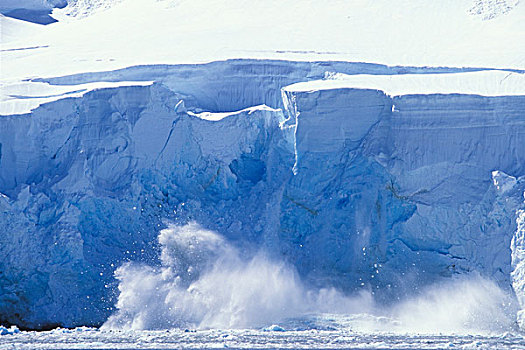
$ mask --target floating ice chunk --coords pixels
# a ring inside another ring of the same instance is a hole
[[[9,328],[3,327],[5,326],[0,326],[0,335],[11,335],[19,333],[20,331],[16,326],[12,326]]]

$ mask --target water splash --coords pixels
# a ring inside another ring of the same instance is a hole
[[[249,258],[242,257],[239,251],[218,234],[192,223],[182,227],[171,226],[160,233],[159,240],[161,247],[161,267],[154,267],[139,263],[126,263],[116,271],[120,293],[117,305],[118,311],[108,319],[102,328],[111,329],[225,328],[257,328],[270,326],[284,330],[319,329],[338,329],[345,328],[363,332],[440,333],[471,333],[503,332],[515,328],[515,307],[514,298],[500,289],[496,284],[479,276],[474,276],[450,279],[445,283],[431,286],[416,296],[410,297],[388,307],[375,304],[371,293],[366,292],[350,297],[333,288],[314,289],[305,285],[293,267],[281,262],[272,261],[265,254],[259,253]]]
[[[285,263],[272,261],[263,254],[258,254],[249,259],[243,259],[238,251],[217,234],[193,223],[182,227],[173,226],[161,231],[159,239],[162,249],[161,256],[162,266],[157,268],[137,263],[128,263],[116,270],[116,277],[119,281],[120,294],[117,305],[118,312],[109,318],[104,327],[123,329],[159,329],[177,327],[208,328],[242,328],[261,327],[288,318],[315,312],[358,312],[370,308],[372,300],[368,293],[351,299],[332,288],[313,290],[306,288],[293,268]]]

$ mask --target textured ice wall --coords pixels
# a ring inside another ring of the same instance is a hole
[[[397,293],[404,288],[413,289],[435,277],[479,271],[498,281],[504,288],[510,288],[510,245],[518,203],[494,187],[491,173],[495,168],[517,176],[525,173],[525,123],[522,112],[525,101],[523,97],[485,97],[466,95],[416,95],[391,98],[376,90],[339,89],[315,91],[287,91],[288,110],[296,116],[296,173],[286,189],[283,205],[289,202],[309,209],[282,216],[282,236],[285,241],[295,241],[300,248],[291,253],[307,271],[318,273],[322,265],[325,271],[338,271],[352,277],[336,281],[357,287],[360,283],[369,284],[382,293],[390,288]]]
[[[420,251],[435,250],[448,260],[446,269],[465,271],[484,270],[501,283],[507,284],[510,270],[509,260],[510,234],[513,230],[516,204],[494,186],[491,171],[498,170],[516,177],[525,174],[525,134],[523,112],[525,100],[522,96],[485,98],[478,96],[459,95],[407,96],[394,99],[395,107],[390,124],[393,136],[390,170],[395,177],[400,194],[416,204],[417,212],[406,222],[401,224],[398,243],[407,245],[410,250]]]
[[[2,190],[0,219],[2,223],[0,300],[3,321],[38,328],[60,325],[99,324],[108,316],[113,303],[113,271],[125,260],[155,260],[157,252],[155,248],[157,234],[165,218],[175,221],[192,219],[221,228],[220,232],[232,237],[259,235],[264,228],[262,214],[266,197],[273,194],[273,183],[281,183],[278,170],[268,178],[267,168],[276,168],[272,163],[286,164],[279,159],[287,153],[278,151],[282,132],[274,136],[283,113],[261,106],[225,117],[219,122],[207,121],[186,113],[182,102],[173,92],[154,84],[150,87],[132,87],[94,91],[79,99],[64,99],[41,107],[31,114],[3,118],[1,131],[0,186]]]
[[[271,258],[293,264],[307,283],[341,288],[347,292],[371,289],[379,301],[399,296],[442,278],[464,273],[479,273],[498,282],[504,289],[521,288],[519,248],[511,252],[511,238],[516,235],[514,247],[521,247],[515,212],[524,206],[518,185],[514,191],[502,191],[498,184],[508,175],[515,179],[525,174],[525,142],[524,97],[484,97],[468,95],[415,95],[391,97],[377,90],[339,89],[308,92],[285,90],[282,97],[280,87],[298,80],[316,79],[335,67],[347,73],[367,68],[385,74],[399,74],[403,69],[372,65],[234,61],[189,67],[137,67],[122,71],[49,79],[52,84],[74,84],[100,80],[155,80],[158,84],[91,91],[80,98],[69,98],[46,104],[27,114],[0,117],[0,203],[0,289],[1,321],[34,328],[101,324],[113,310],[116,288],[113,271],[125,261],[143,261],[155,266],[159,254],[156,238],[168,220],[176,225],[192,221],[217,232],[243,252],[265,251]],[[234,113],[216,113],[240,109]]]
[[[525,177],[517,178],[506,176],[499,174],[499,179],[495,183],[500,191],[507,194],[507,196],[513,198],[517,208],[516,215],[516,230],[512,238],[511,246],[512,252],[512,271],[511,275],[513,288],[517,297],[521,309],[518,313],[517,317],[518,325],[525,330],[525,189]]]

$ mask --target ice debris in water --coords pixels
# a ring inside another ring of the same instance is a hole
[[[5,326],[0,326],[0,335],[11,335],[19,333],[20,331],[17,326],[12,326],[9,328],[3,327]]]

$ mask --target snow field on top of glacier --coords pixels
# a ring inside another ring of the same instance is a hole
[[[163,64],[200,63],[235,58],[274,59],[317,61],[325,60],[381,63],[389,65],[506,68],[525,69],[525,63],[525,29],[523,23],[525,6],[523,2],[505,1],[506,7],[488,0],[407,1],[331,0],[327,2],[290,0],[254,1],[199,0],[165,1],[127,0],[117,2],[108,8],[103,1],[71,1],[68,7],[54,10],[53,15],[60,21],[46,26],[37,25],[2,16],[2,81],[19,81],[23,79],[116,69],[141,64]]]
[[[93,88],[108,86],[103,79],[90,87],[80,86],[68,88],[37,84],[30,80],[90,72],[99,72],[139,65],[197,63],[239,58],[315,61],[375,62],[392,66],[479,67],[484,68],[525,69],[525,48],[518,43],[525,42],[525,30],[522,19],[525,15],[525,5],[517,1],[470,0],[415,3],[407,0],[391,1],[349,1],[332,0],[327,3],[295,0],[258,2],[238,0],[159,1],[131,0],[108,2],[97,0],[74,0],[64,8],[55,8],[52,14],[59,22],[45,26],[1,16],[2,67],[0,101],[0,115],[25,113],[42,103],[65,97],[77,96]],[[472,93],[484,95],[521,94],[524,80],[515,72],[508,77],[486,72],[447,78],[397,78],[387,83],[388,78],[331,76],[331,80],[343,80],[354,86],[393,89],[397,95],[416,90],[420,93]],[[57,1],[44,3],[27,1],[16,4],[9,2],[4,7],[50,8]],[[120,79],[120,85],[131,84],[132,79]],[[321,84],[334,86],[346,84],[330,82]],[[453,84],[457,87],[451,90],[443,84]]]

